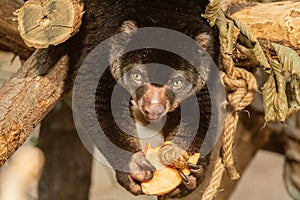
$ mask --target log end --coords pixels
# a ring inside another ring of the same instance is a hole
[[[78,32],[82,21],[82,17],[84,13],[84,7],[82,1],[66,0],[48,0],[42,1],[32,0],[26,2],[22,7],[15,12],[18,18],[18,27],[21,36],[25,42],[29,47],[42,48],[46,48],[50,45],[57,45],[64,42],[73,35]]]

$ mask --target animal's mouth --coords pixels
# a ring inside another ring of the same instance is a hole
[[[150,115],[152,116],[146,115],[144,114],[145,119],[149,122],[157,122],[161,120],[162,116],[158,115]]]
[[[143,106],[141,107],[144,118],[149,122],[156,122],[160,121],[162,117],[166,114],[166,109],[160,104],[151,104],[149,105]]]

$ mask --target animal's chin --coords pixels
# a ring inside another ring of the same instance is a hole
[[[162,117],[160,116],[150,116],[144,115],[144,116],[147,122],[148,121],[149,123],[156,122],[160,121]]]

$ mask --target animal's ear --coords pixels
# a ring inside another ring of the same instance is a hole
[[[124,55],[125,50],[132,37],[137,30],[137,27],[135,22],[130,20],[128,21],[124,21],[120,27],[120,29],[121,33],[116,36],[113,36],[111,42],[110,52],[109,57],[110,69],[113,76],[116,80],[120,79],[122,75],[121,66],[121,56]]]
[[[208,49],[212,40],[212,38],[208,33],[204,32],[202,33],[198,33],[200,34],[196,35],[195,39],[196,41],[199,45],[200,46],[205,50],[209,50]]]
[[[124,21],[121,27],[121,31],[123,31],[129,34],[132,33],[136,32],[137,28],[137,26],[135,22],[136,21],[129,20],[128,21]]]

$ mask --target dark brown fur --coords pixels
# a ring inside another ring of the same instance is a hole
[[[127,171],[116,170],[116,176],[119,183],[129,191],[136,195],[142,194],[140,186],[140,182],[145,179],[150,178],[149,171],[153,170],[150,165],[146,160],[143,154],[137,137],[135,124],[132,118],[136,121],[144,117],[141,123],[149,123],[149,119],[145,119],[145,112],[153,111],[155,114],[161,105],[167,113],[160,117],[166,117],[166,122],[161,132],[165,140],[171,140],[179,147],[190,146],[186,150],[190,155],[199,151],[208,128],[211,115],[210,111],[211,107],[211,99],[207,88],[204,82],[193,86],[199,88],[195,91],[199,104],[197,109],[192,107],[193,103],[189,109],[193,112],[181,120],[181,112],[179,104],[184,100],[187,104],[192,99],[182,97],[177,100],[175,95],[168,91],[167,87],[163,85],[158,86],[149,82],[139,91],[134,91],[131,100],[138,104],[139,99],[143,101],[140,107],[135,107],[131,104],[131,113],[128,115],[128,88],[124,85],[118,85],[116,79],[124,75],[122,71],[128,71],[128,67],[133,63],[161,63],[171,67],[176,70],[181,70],[189,81],[196,83],[199,79],[194,74],[193,68],[185,61],[167,52],[151,49],[135,51],[125,55],[118,64],[106,70],[99,82],[95,103],[99,122],[106,136],[112,143],[120,148],[133,153],[132,157],[125,157],[125,155],[117,155],[111,146],[101,145],[96,145],[112,166],[116,169],[120,166]],[[201,18],[201,13],[204,11],[207,1],[153,0],[111,1],[105,0],[98,3],[99,8],[107,8],[107,11],[100,9],[98,17],[103,17],[102,32],[101,36],[102,40],[109,36],[122,30],[122,23],[132,21],[138,27],[162,27],[172,29],[185,34],[197,40],[200,45],[207,50],[216,63],[218,62],[219,51],[216,37],[217,33],[215,29],[210,27],[205,19]],[[196,136],[190,143],[189,140],[192,134],[188,128],[195,125],[199,125],[198,131]],[[114,87],[119,87],[121,94],[117,99],[111,99]],[[209,161],[208,157],[200,159],[198,163],[205,169],[208,165]],[[152,105],[153,93],[157,93],[160,101],[159,105]],[[189,192],[183,184],[179,187],[181,190],[180,196],[185,195]],[[194,117],[199,107],[201,117],[200,122],[194,120]],[[112,100],[118,111],[118,115],[113,117],[112,110]],[[198,181],[200,183],[204,176],[199,176]],[[120,128],[118,125],[125,127],[125,130]],[[136,112],[141,112],[138,116]],[[180,125],[180,120],[184,121]],[[177,139],[174,139],[175,134]],[[128,30],[131,31],[129,26]]]

